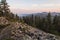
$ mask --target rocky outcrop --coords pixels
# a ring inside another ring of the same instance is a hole
[[[0,17],[0,25],[4,25],[9,24],[8,20],[6,18],[2,17]]]
[[[52,34],[50,34],[38,29],[30,26],[29,25],[17,22],[11,22],[6,19],[7,18],[1,17],[0,18],[1,21],[0,24],[4,24],[2,25],[6,24],[4,25],[10,24],[2,30],[0,34],[0,40],[3,40],[7,38],[11,38],[15,40],[60,40],[59,38],[60,38],[59,36],[56,36]]]

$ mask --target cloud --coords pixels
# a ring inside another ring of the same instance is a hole
[[[32,7],[38,7],[40,5],[36,4],[32,4]]]
[[[16,14],[21,14],[28,13],[26,14],[32,13],[43,12],[50,12],[48,11],[53,12],[60,12],[60,9],[58,8],[42,8],[38,9],[34,9],[30,10],[22,9],[11,9],[11,10],[14,14],[18,13]]]
[[[60,4],[32,4],[31,10],[32,9],[36,9],[47,8],[60,8]]]

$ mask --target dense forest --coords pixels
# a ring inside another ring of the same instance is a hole
[[[56,15],[52,18],[50,11],[46,17],[41,17],[37,15],[33,15],[33,14],[28,16],[24,16],[22,19],[24,20],[24,23],[26,23],[31,26],[33,26],[42,30],[46,32],[58,35],[60,35],[60,16]]]

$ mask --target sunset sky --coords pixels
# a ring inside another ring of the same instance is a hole
[[[48,11],[55,12],[60,12],[60,0],[7,0],[8,4],[10,7],[11,11],[13,11],[15,13],[29,13],[42,12],[50,12]]]

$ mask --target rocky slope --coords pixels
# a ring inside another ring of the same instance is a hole
[[[3,40],[11,38],[14,40],[60,40],[60,36],[56,36],[52,34],[50,34],[38,29],[30,26],[26,24],[17,22],[12,22],[8,21],[5,17],[0,17],[0,25],[8,25],[2,29],[0,33],[0,40]]]

